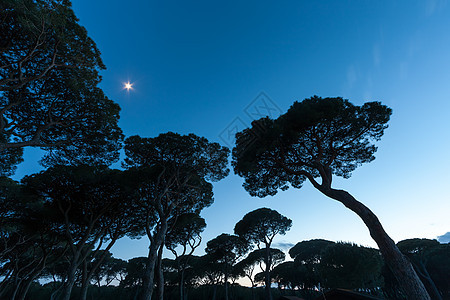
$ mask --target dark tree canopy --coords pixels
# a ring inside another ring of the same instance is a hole
[[[274,210],[267,208],[260,208],[248,213],[235,225],[234,232],[251,243],[262,244],[266,244],[270,245],[277,234],[283,235],[289,230],[292,225],[292,220],[291,220]]]
[[[271,291],[270,287],[271,283],[270,272],[276,262],[277,255],[272,252],[272,250],[279,250],[270,248],[274,238],[278,234],[284,235],[290,228],[292,224],[291,220],[274,210],[267,208],[261,208],[248,213],[236,224],[234,229],[235,233],[251,244],[256,244],[259,249],[263,244],[265,249],[261,249],[264,254],[264,260],[265,268],[264,272],[265,276],[266,294],[266,299],[268,300],[272,299]],[[280,252],[283,254],[282,260],[284,260],[284,253]]]
[[[382,285],[381,273],[381,269],[383,265],[383,260],[378,250],[349,243],[334,243],[323,250],[321,255],[322,257],[319,266],[319,272],[322,278],[327,278],[321,283],[328,288],[338,288],[355,289],[360,287],[375,290]]]
[[[222,264],[229,265],[233,264],[236,260],[247,252],[248,248],[248,244],[242,239],[237,236],[223,233],[215,238],[207,242],[207,246],[205,252],[211,256],[217,263]]]
[[[447,299],[450,295],[450,278],[448,275],[450,272],[450,244],[442,244],[435,240],[414,238],[416,239],[408,239],[398,242],[398,247],[409,259],[412,263],[416,271],[422,280],[433,299],[441,300],[442,299]]]
[[[200,235],[206,227],[206,223],[204,219],[198,215],[193,213],[189,213],[178,216],[174,223],[169,225],[170,228],[165,239],[165,244],[168,249],[172,251],[175,255],[176,251],[175,250],[177,246],[181,246],[183,249],[182,255],[187,254],[187,248],[190,247],[193,251],[197,247],[201,240]]]
[[[262,197],[276,194],[278,189],[285,190],[291,185],[299,189],[307,178],[321,177],[331,181],[331,174],[348,178],[355,169],[361,164],[372,161],[377,148],[373,145],[373,141],[379,140],[383,134],[392,110],[378,102],[368,102],[359,107],[339,97],[335,98],[323,98],[315,96],[300,102],[295,102],[286,113],[275,120],[263,118],[252,123],[252,127],[241,132],[236,135],[236,146],[233,150],[233,163],[235,173],[245,178],[244,188],[252,195]]]
[[[112,170],[103,166],[92,167],[88,166],[56,166],[34,175],[25,177],[22,181],[27,188],[42,199],[45,205],[51,212],[47,217],[52,223],[51,231],[58,233],[64,237],[64,241],[68,246],[66,258],[70,263],[67,269],[66,278],[60,295],[61,299],[69,299],[76,277],[77,270],[86,260],[92,252],[91,259],[99,258],[99,250],[103,245],[105,250],[109,250],[117,240],[131,231],[135,231],[135,224],[130,216],[134,210],[133,199],[124,179],[124,172],[117,170]],[[90,277],[101,262],[100,258],[92,267]]]
[[[162,255],[157,255],[158,250],[163,246],[165,237],[169,229],[170,223],[174,223],[177,217],[183,214],[190,213],[198,214],[204,208],[212,204],[213,200],[212,185],[210,181],[217,181],[228,175],[229,171],[227,167],[229,149],[218,144],[209,142],[206,138],[200,137],[193,134],[183,135],[170,132],[151,138],[144,138],[137,136],[131,136],[125,140],[125,152],[126,156],[123,166],[133,173],[138,174],[136,188],[141,208],[134,217],[137,223],[141,224],[150,241],[149,254],[141,299],[150,300],[153,294],[155,266],[158,270],[160,279],[163,275],[160,267]],[[160,289],[160,293],[164,292]]]
[[[229,152],[228,148],[221,146],[217,143],[211,143],[205,138],[194,135],[196,134],[182,135],[171,132],[169,132],[154,138],[144,138],[137,136],[132,136],[126,139],[125,144],[125,150],[126,158],[124,164],[125,168],[147,168],[158,167],[163,168],[165,172],[180,172],[192,176],[194,175],[205,179],[209,181],[217,181],[227,176],[229,172],[227,165]]]
[[[312,240],[304,241],[298,243],[293,247],[289,251],[290,256],[297,262],[302,264],[311,263],[319,263],[321,259],[321,255],[323,250],[327,247],[334,244],[334,242],[326,240],[320,239],[316,239]]]
[[[336,189],[332,185],[333,175],[348,178],[357,167],[373,160],[377,148],[373,143],[381,138],[387,126],[392,110],[379,102],[370,102],[357,106],[342,98],[323,98],[315,96],[299,102],[295,102],[286,113],[274,120],[266,117],[253,122],[251,127],[236,134],[236,145],[233,151],[233,165],[235,173],[244,178],[244,188],[253,196],[263,197],[276,194],[280,190],[285,190],[290,187],[301,188],[306,179],[319,191],[330,198],[340,202],[359,216],[368,228],[371,236],[376,242],[388,266],[400,283],[401,288],[410,299],[424,300],[430,298],[424,286],[410,263],[403,255],[384,229],[377,217],[371,210],[345,190]]]
[[[119,106],[108,98],[98,86],[101,80],[99,70],[106,69],[100,57],[100,52],[84,27],[80,26],[69,1],[49,0],[40,1],[22,0],[15,1],[7,0],[1,2],[0,47],[0,155],[8,157],[9,166],[2,166],[5,173],[20,161],[22,147],[29,146],[51,150],[42,162],[46,165],[57,163],[73,164],[83,162],[108,164],[118,159],[118,151],[123,134],[117,124],[119,117]]]

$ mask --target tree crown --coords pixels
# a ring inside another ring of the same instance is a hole
[[[342,98],[323,98],[315,96],[299,102],[295,102],[285,114],[274,120],[266,117],[253,122],[251,127],[236,134],[236,145],[233,151],[233,159],[232,164],[236,174],[245,178],[244,188],[252,195],[262,197],[276,194],[279,189],[284,190],[291,186],[300,188],[305,180],[318,177],[322,177],[322,184],[331,185],[331,174],[348,178],[359,165],[372,161],[377,148],[373,143],[381,138],[387,126],[392,110],[378,102],[367,102],[361,106],[357,106]]]
[[[292,224],[292,220],[291,220],[274,210],[267,208],[260,208],[248,213],[235,225],[234,232],[251,243],[262,243],[270,245],[275,235],[279,234],[284,235],[290,228]]]

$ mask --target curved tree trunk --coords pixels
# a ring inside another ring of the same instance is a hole
[[[45,266],[45,258],[44,260],[40,265],[40,266],[33,271],[28,277],[28,278],[24,283],[17,297],[18,300],[23,300],[25,299],[30,287],[32,282],[37,278],[40,273],[41,273]]]
[[[343,190],[337,190],[320,185],[315,187],[327,196],[340,202],[345,206],[357,214],[363,221],[369,230],[371,237],[375,240],[386,263],[398,281],[401,289],[406,296],[408,300],[431,300],[422,282],[419,278],[410,262],[407,259],[400,251],[394,242],[384,230],[380,222],[374,213],[368,208],[360,202],[355,199],[351,194]]]

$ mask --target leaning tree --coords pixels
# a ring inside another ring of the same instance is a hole
[[[340,202],[359,216],[369,229],[370,234],[377,244],[387,264],[401,285],[409,299],[430,299],[428,293],[411,265],[385,231],[377,217],[372,211],[346,191],[334,188],[332,184],[333,175],[348,178],[358,166],[372,161],[377,148],[373,142],[380,140],[387,126],[392,110],[379,102],[367,102],[361,106],[357,106],[342,98],[323,98],[315,96],[299,102],[295,102],[286,113],[276,119],[264,118],[252,122],[252,127],[236,134],[236,145],[233,151],[233,159],[232,164],[236,174],[245,178],[244,187],[252,196],[263,197],[276,194],[280,190],[285,190],[291,187],[300,188],[307,179],[320,193]]]
[[[144,278],[143,291],[140,299],[150,300],[153,293],[154,284],[155,266],[158,259],[158,250],[163,247],[166,235],[170,224],[179,216],[186,213],[198,213],[213,202],[212,181],[218,181],[228,175],[229,171],[227,167],[229,149],[218,144],[209,142],[206,138],[200,137],[193,134],[183,135],[170,132],[151,138],[144,138],[137,136],[131,136],[125,140],[125,152],[126,156],[123,166],[136,175],[136,192],[140,209],[135,214],[136,224],[140,224],[144,234],[150,239],[148,259]]]
[[[272,257],[270,248],[274,238],[279,234],[284,235],[289,230],[292,225],[292,220],[291,220],[274,210],[267,208],[260,208],[248,213],[235,225],[234,232],[242,238],[255,245],[260,249],[264,246],[264,258],[265,268],[264,272],[265,276],[265,280],[266,300],[272,300],[271,289],[271,283],[270,272],[272,265]]]
[[[122,133],[118,125],[120,107],[108,98],[98,86],[101,80],[99,72],[105,68],[96,45],[88,35],[86,29],[79,24],[69,1],[47,0],[40,1],[18,0],[4,0],[0,4],[0,155],[2,159],[0,163],[0,173],[11,174],[14,170],[16,164],[22,161],[23,147],[37,147],[48,151],[43,164],[86,162],[99,163],[108,163],[117,159]],[[96,153],[103,155],[92,155]]]

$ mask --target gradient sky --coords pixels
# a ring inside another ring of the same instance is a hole
[[[252,115],[246,114],[259,107],[261,91],[271,99],[267,102],[284,113],[294,101],[317,95],[324,97],[342,96],[359,105],[367,101],[380,101],[394,109],[390,126],[381,140],[375,161],[356,170],[350,180],[336,179],[333,184],[337,188],[346,189],[375,212],[394,241],[409,238],[436,238],[450,231],[450,206],[448,186],[450,179],[450,4],[445,1],[282,1],[202,1],[98,0],[94,1],[72,0],[75,13],[99,47],[106,65],[101,86],[109,97],[122,107],[120,125],[127,136],[138,134],[149,138],[170,131],[186,134],[191,132],[222,144],[233,143],[222,134],[236,125],[240,129],[251,122]],[[234,226],[247,212],[262,207],[272,208],[293,220],[293,227],[286,235],[277,238],[275,247],[287,247],[306,239],[321,238],[336,241],[349,241],[375,247],[363,222],[343,205],[322,195],[308,184],[299,190],[292,189],[264,199],[250,197],[242,187],[242,179],[233,174],[214,185],[215,203],[201,213],[208,225],[203,235],[203,243],[196,254],[202,254],[207,241],[224,232],[232,234]],[[147,255],[148,239],[137,240],[122,239],[112,250],[115,256],[126,259]],[[36,171],[39,152],[26,149],[25,161],[18,169],[15,179]],[[129,80],[134,84],[132,91],[123,90],[123,83]]]

